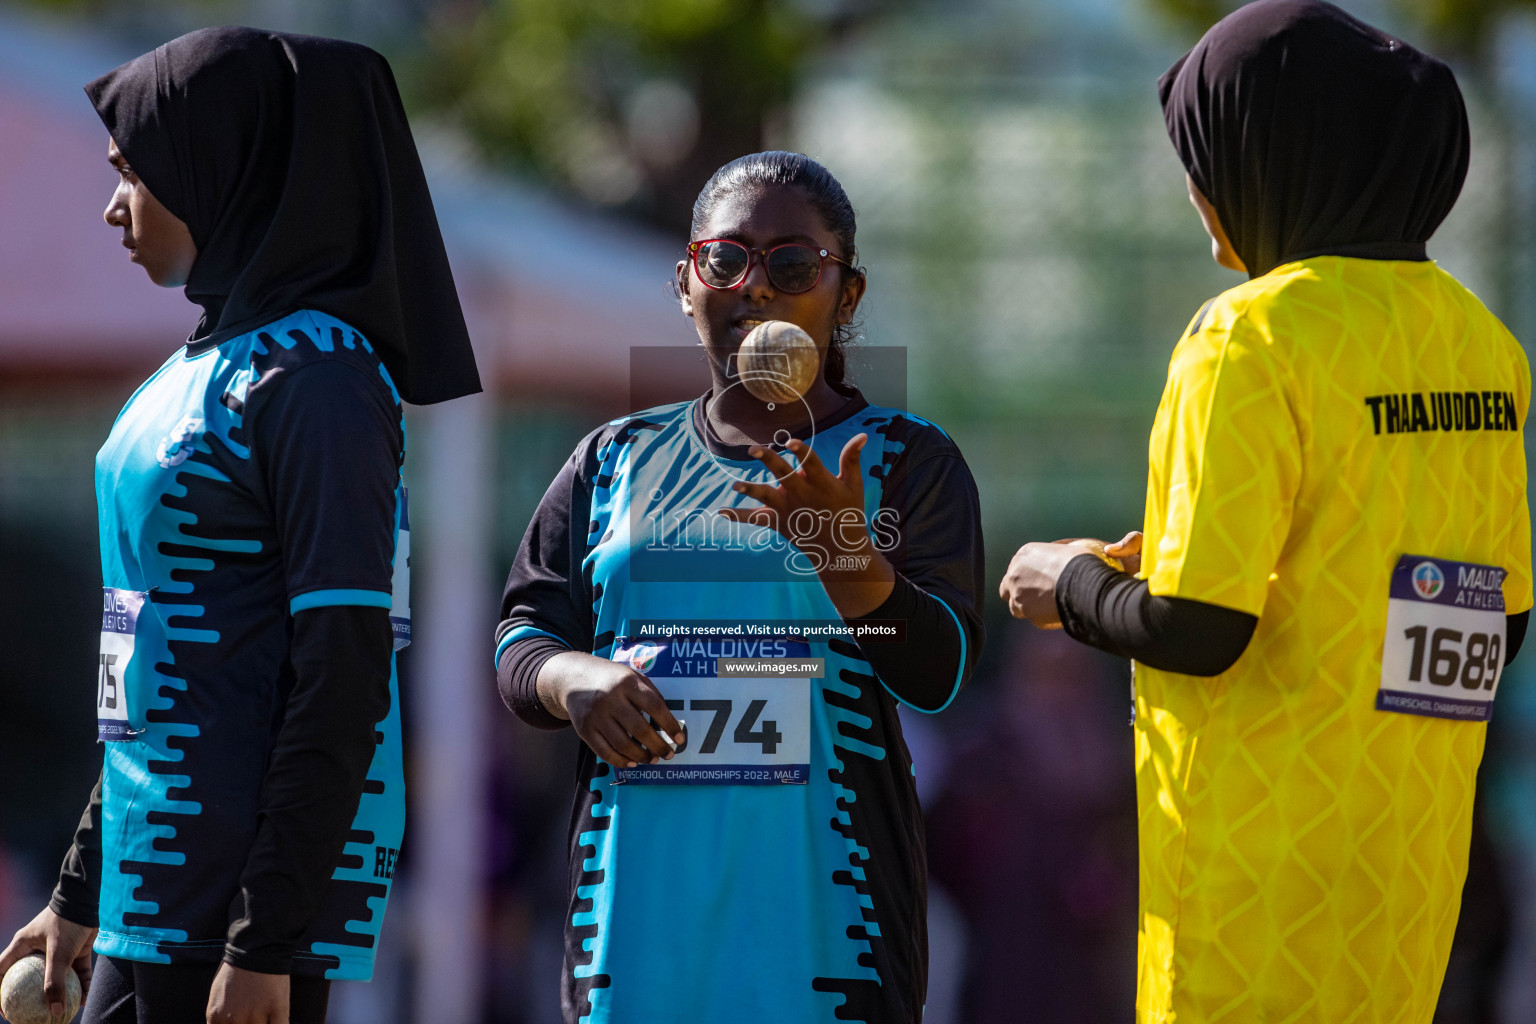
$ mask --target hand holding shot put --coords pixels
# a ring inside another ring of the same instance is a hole
[[[11,1024],[63,1024],[73,1019],[89,986],[92,971],[91,946],[97,930],[71,921],[46,908],[17,932],[0,956],[0,1011]]]

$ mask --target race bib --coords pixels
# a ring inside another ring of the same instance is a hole
[[[809,659],[809,645],[802,641],[785,640],[691,639],[652,643],[618,640],[612,657],[647,675],[662,694],[669,709],[684,723],[685,739],[674,758],[652,765],[616,769],[618,784],[712,784],[716,785],[803,784],[809,782],[811,677],[823,672],[819,659]]]
[[[125,681],[128,668],[134,655],[137,620],[148,593],[104,587],[97,698],[98,739],[106,742],[130,740],[138,733],[130,727],[129,702]]]
[[[1406,554],[1398,562],[1391,577],[1380,689],[1375,703],[1378,710],[1485,723],[1490,717],[1503,665],[1506,640],[1506,621],[1502,585],[1506,572],[1502,568]]]
[[[392,601],[389,615],[393,636],[393,648],[397,653],[411,643],[411,618],[409,601],[410,567],[410,530],[408,514],[408,490],[402,486],[400,516],[392,580]]]

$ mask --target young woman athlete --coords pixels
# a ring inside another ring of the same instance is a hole
[[[83,1018],[91,1024],[297,1024],[324,1020],[330,978],[367,979],[404,822],[399,725],[392,652],[409,640],[409,622],[396,575],[408,523],[400,473],[404,447],[401,401],[436,402],[478,390],[477,375],[429,195],[388,65],[377,53],[351,43],[243,29],[205,29],[174,40],[91,83],[86,91],[110,134],[109,158],[119,179],[104,217],[156,285],[181,286],[204,313],[194,333],[128,401],[96,459],[104,592],[97,717],[105,764],[50,903],[0,954],[0,971],[31,951],[47,953],[47,997],[62,1010],[64,973],[71,964],[88,978],[92,943],[98,956]]]
[[[1429,1023],[1435,1011],[1466,875],[1475,778],[1500,673],[1519,648],[1533,602],[1523,429],[1530,397],[1529,367],[1518,343],[1473,295],[1425,255],[1425,243],[1452,207],[1468,169],[1468,121],[1451,71],[1439,61],[1317,0],[1260,0],[1219,22],[1159,83],[1166,123],[1219,262],[1251,278],[1203,306],[1176,347],[1152,435],[1145,529],[1107,552],[1140,561],[1139,579],[1117,570],[1083,544],[1025,544],[1001,585],[1014,613],[1134,660],[1141,861],[1138,1019]]]
[[[527,723],[549,729],[572,725],[582,741],[572,824],[563,1001],[566,1021],[917,1022],[926,985],[925,849],[911,761],[902,739],[897,703],[932,713],[945,707],[968,677],[983,636],[977,609],[983,554],[975,486],[958,449],[938,427],[901,410],[870,405],[844,378],[843,336],[866,287],[856,263],[854,210],[828,170],[803,155],[771,151],[744,157],[718,170],[695,202],[691,243],[676,270],[683,312],[693,318],[712,370],[713,387],[699,399],[636,413],[601,426],[579,444],[538,507],[509,576],[498,633],[497,668],[503,699]],[[735,357],[746,333],[768,319],[799,324],[817,344],[820,372],[801,398],[768,404],[748,392]],[[903,642],[878,642],[850,631],[882,623],[905,633]],[[689,632],[647,627],[658,619]]]

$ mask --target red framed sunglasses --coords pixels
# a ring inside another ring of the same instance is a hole
[[[853,263],[832,254],[826,249],[801,243],[786,243],[766,249],[753,249],[730,239],[706,239],[689,243],[687,248],[696,276],[707,287],[713,290],[734,290],[744,282],[750,270],[754,257],[761,259],[769,280],[777,290],[790,294],[802,293],[816,287],[826,260],[831,260],[855,270]]]

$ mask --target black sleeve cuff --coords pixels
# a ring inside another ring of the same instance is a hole
[[[973,659],[964,657],[967,646],[957,629],[956,618],[942,607],[940,601],[897,572],[891,594],[877,608],[862,616],[844,619],[850,625],[876,620],[899,620],[905,623],[905,642],[871,642],[859,644],[859,651],[891,693],[912,707],[932,714],[947,705],[967,676]]]
[[[568,727],[570,723],[550,713],[543,705],[538,696],[537,681],[540,670],[549,659],[572,649],[561,642],[545,636],[532,636],[507,645],[498,662],[497,671],[498,690],[506,706],[524,722],[542,730],[555,731]]]
[[[899,620],[910,621],[919,608],[922,591],[897,571],[894,578],[892,591],[882,603],[874,609],[860,616],[845,619],[850,625],[862,622],[884,620]]]
[[[1120,656],[1129,657],[1115,642],[1132,643],[1144,639],[1134,627],[1141,624],[1127,622],[1128,616],[1121,614],[1118,622],[1109,622],[1110,610],[1106,606],[1107,592],[1138,581],[1094,555],[1084,554],[1071,558],[1057,579],[1054,595],[1058,616],[1067,635],[1075,640]],[[1138,611],[1144,599],[1140,593],[1131,592],[1124,603]]]
[[[77,924],[96,929],[99,924],[99,893],[101,866],[100,829],[102,790],[102,780],[99,776],[76,830],[73,842],[63,861],[49,907],[56,915]]]
[[[57,886],[48,905],[49,909],[58,916],[75,924],[94,929],[99,927],[99,918],[97,904],[93,898],[88,905],[66,898]]]
[[[1506,652],[1504,663],[1506,667],[1514,661],[1522,646],[1527,633],[1530,616],[1530,610],[1506,616]]]
[[[222,962],[238,968],[256,973],[275,975],[291,975],[294,948],[270,946],[248,951],[226,944]]]
[[[1095,555],[1085,554],[1070,560],[1056,583],[1057,611],[1067,634],[1080,642],[1158,669],[1193,676],[1214,676],[1231,669],[1246,648],[1259,621],[1256,616],[1204,602],[1151,595],[1147,583],[1120,571]]]

